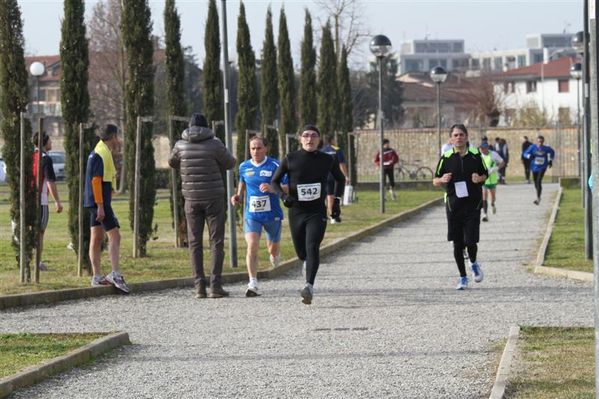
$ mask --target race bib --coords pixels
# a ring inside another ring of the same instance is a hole
[[[469,196],[467,186],[465,181],[454,182],[455,192],[457,197],[460,198],[464,198]]]
[[[249,203],[249,212],[255,213],[272,211],[271,210],[270,195],[264,196],[250,196]]]
[[[301,184],[297,185],[298,199],[300,201],[312,201],[320,198],[321,194],[321,183],[314,183],[312,184]]]
[[[535,160],[534,161],[535,165],[543,165],[545,162],[545,158],[543,157],[535,157]]]

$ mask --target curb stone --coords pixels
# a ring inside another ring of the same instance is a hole
[[[128,333],[124,332],[117,332],[95,340],[88,344],[72,351],[62,356],[57,357],[41,364],[29,367],[21,371],[14,375],[0,379],[0,398],[4,398],[10,395],[14,390],[33,385],[53,375],[83,364],[96,357],[118,347],[131,344]]]
[[[33,305],[46,305],[69,300],[73,300],[112,295],[119,295],[120,293],[117,289],[111,286],[97,287],[76,288],[0,296],[0,310]],[[320,253],[322,257],[328,256],[344,247],[354,243],[369,235],[377,232],[409,218],[431,207],[441,204],[444,198],[440,198],[428,201],[421,205],[388,218],[374,225],[334,241],[327,245],[322,247]],[[181,278],[129,284],[132,293],[179,288],[193,287],[193,278]],[[295,257],[281,263],[278,267],[257,272],[260,279],[271,279],[286,273],[301,266],[301,261]],[[245,271],[222,274],[222,282],[226,284],[244,281],[248,276]]]
[[[511,366],[519,335],[520,330],[520,326],[511,326],[509,333],[508,340],[505,346],[499,365],[496,377],[489,399],[503,399],[507,385]]]
[[[554,203],[551,215],[548,222],[546,231],[542,242],[539,248],[535,262],[533,272],[537,274],[541,274],[554,277],[561,277],[588,282],[593,282],[594,278],[593,273],[579,271],[566,269],[543,266],[548,246],[556,220],[564,188],[560,187]]]

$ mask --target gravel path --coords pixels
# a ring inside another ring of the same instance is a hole
[[[87,367],[73,370],[15,394],[14,398],[289,398],[293,397],[336,398],[356,397],[365,398],[488,398],[499,356],[493,349],[514,324],[592,326],[592,285],[530,274],[522,264],[530,261],[542,236],[557,186],[547,184],[541,206],[532,205],[533,189],[530,185],[499,186],[498,213],[482,226],[479,257],[486,275],[484,282],[462,292],[454,291],[458,272],[453,260],[451,243],[446,242],[446,223],[443,207],[438,207],[408,222],[360,242],[339,255],[325,259],[318,277],[313,305],[302,305],[297,291],[302,285],[299,273],[262,283],[263,297],[244,298],[244,284],[228,285],[234,297],[220,300],[195,300],[190,289],[165,291],[121,297],[109,297],[1,312],[0,332],[99,331],[123,330],[129,332],[134,345],[120,349]]]

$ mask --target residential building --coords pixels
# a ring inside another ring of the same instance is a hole
[[[62,136],[63,130],[60,91],[60,84],[61,68],[59,55],[52,55],[50,56],[35,56],[25,57],[26,68],[28,72],[30,65],[34,62],[41,62],[45,68],[45,72],[39,79],[39,99],[38,96],[38,86],[35,78],[29,75],[30,101],[29,112],[35,116],[40,113],[44,115],[44,130],[51,136]],[[33,121],[34,130],[36,130],[37,122],[37,117]]]
[[[570,76],[570,69],[572,64],[578,61],[572,57],[564,57],[544,63],[539,63],[525,67],[509,70],[493,76],[495,96],[502,98],[503,110],[500,120],[500,126],[510,126],[519,111],[537,111],[544,115],[547,120],[554,123],[559,122],[564,126],[571,126],[577,119],[577,98],[583,93],[578,85],[580,82]]]

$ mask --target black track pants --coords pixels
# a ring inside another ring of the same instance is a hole
[[[536,191],[537,195],[537,198],[541,199],[542,187],[542,181],[546,170],[541,170],[536,172],[532,172]]]
[[[323,207],[322,211],[308,210],[293,207],[289,209],[289,222],[292,239],[296,253],[299,259],[306,261],[306,281],[311,284],[314,284],[315,279],[319,266],[319,253],[320,245],[324,237],[327,222],[326,209]]]

